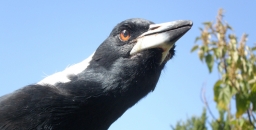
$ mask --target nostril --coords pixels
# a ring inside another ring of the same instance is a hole
[[[148,30],[154,30],[160,27],[161,26],[154,26],[156,27],[152,27]]]

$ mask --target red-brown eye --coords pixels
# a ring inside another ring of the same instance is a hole
[[[124,41],[128,41],[130,37],[130,32],[127,30],[122,30],[119,37],[120,37],[120,40]]]

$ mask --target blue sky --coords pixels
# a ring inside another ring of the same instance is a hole
[[[177,42],[176,55],[172,60],[168,62],[162,74],[155,90],[127,111],[124,115],[111,125],[110,130],[140,130],[144,129],[151,130],[167,130],[179,120],[184,120],[193,115],[200,115],[204,105],[200,99],[200,92],[204,83],[206,91],[206,96],[211,108],[215,110],[215,105],[213,98],[212,86],[218,78],[218,73],[209,74],[206,66],[201,63],[197,57],[197,53],[190,53],[190,50],[194,44],[195,37],[200,34],[199,27],[202,27],[202,22],[214,20],[219,8],[225,8],[225,20],[235,29],[235,33],[240,36],[245,32],[249,34],[248,44],[253,45],[256,41],[256,35],[255,0],[238,1],[228,1],[216,0],[212,1],[200,0],[156,0],[158,1],[143,0],[139,1],[135,0],[123,1],[117,0],[101,1],[97,0],[91,1],[51,1],[47,0],[43,1],[25,0],[27,1],[0,1],[0,70],[0,96],[14,91],[26,85],[36,83],[46,76],[62,70],[68,66],[81,61],[91,55],[96,49],[108,36],[113,27],[118,23],[129,18],[144,18],[159,23],[177,20],[192,20],[194,24],[191,30]]]

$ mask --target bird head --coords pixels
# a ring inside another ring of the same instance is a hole
[[[175,53],[175,42],[187,32],[192,26],[192,22],[190,21],[181,20],[177,21],[164,23],[160,24],[154,24],[153,22],[143,19],[136,18],[132,19],[129,19],[122,22],[115,26],[107,39],[100,45],[95,54],[94,58],[98,63],[107,68],[111,67],[116,60],[120,59],[130,59],[126,63],[134,62],[134,64],[141,65],[152,65],[155,67],[163,67],[168,60],[172,58]]]

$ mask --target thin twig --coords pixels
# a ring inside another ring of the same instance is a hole
[[[256,128],[254,124],[251,119],[251,115],[249,111],[249,110],[248,108],[247,112],[250,124],[252,125],[255,130]]]
[[[254,122],[256,121],[255,117],[252,112],[252,109],[250,109],[250,112]]]
[[[216,119],[211,110],[206,99],[205,94],[205,90],[203,87],[201,90],[201,94],[202,94],[201,98],[207,109],[214,120],[215,122],[216,120]]]
[[[201,92],[201,99],[202,101],[205,105],[208,111],[213,119],[213,121],[217,122],[219,125],[220,126],[224,129],[225,125],[224,123],[224,127],[222,123],[218,121],[212,112],[209,106],[205,95],[206,91],[205,91],[204,87],[202,87]],[[204,83],[203,86],[205,85]]]

